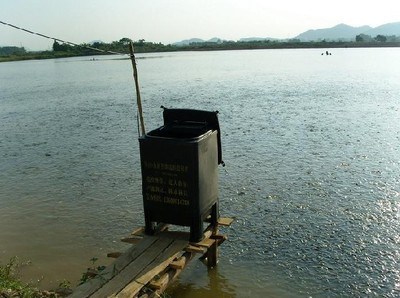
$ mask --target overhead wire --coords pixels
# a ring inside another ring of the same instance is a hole
[[[139,129],[139,123],[140,121],[140,126],[142,130],[142,134],[145,134],[144,127],[144,122],[142,113],[140,93],[138,83],[137,77],[136,62],[132,41],[130,48],[130,53],[123,53],[114,51],[104,50],[93,47],[86,45],[82,45],[72,42],[53,37],[40,33],[17,26],[0,20],[0,24],[2,24],[13,28],[19,30],[48,39],[67,44],[100,52],[109,54],[124,55],[129,56],[132,61],[133,71],[137,96],[138,110],[138,132],[140,136]]]
[[[72,42],[53,37],[40,33],[17,26],[0,20],[1,25],[2,24],[13,28],[19,30],[48,39],[67,44],[96,51],[104,53],[120,55],[126,55],[131,56],[131,54],[127,53],[123,53],[114,51],[104,50],[93,47],[86,45],[82,45]]]

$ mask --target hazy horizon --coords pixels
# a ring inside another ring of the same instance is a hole
[[[360,5],[358,1],[337,0],[331,5],[314,0],[308,0],[293,3],[287,0],[282,0],[277,3],[268,3],[262,0],[239,1],[235,0],[208,0],[202,1],[188,0],[184,1],[174,0],[167,1],[155,0],[150,2],[122,0],[115,2],[100,0],[57,2],[49,0],[3,0],[0,6],[0,20],[18,26],[53,37],[78,43],[100,40],[104,42],[110,42],[124,37],[168,44],[191,38],[200,38],[206,40],[216,37],[227,40],[237,40],[248,37],[292,38],[309,29],[329,28],[341,23],[356,27],[367,25],[373,27],[400,20],[397,13],[399,5],[397,1],[385,0]],[[29,50],[44,50],[50,49],[53,41],[0,24],[0,46],[11,45],[24,47]]]

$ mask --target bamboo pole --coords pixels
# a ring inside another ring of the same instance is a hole
[[[139,118],[141,133],[142,136],[145,135],[145,127],[144,123],[142,106],[140,93],[138,77],[136,63],[134,52],[134,49],[133,44],[131,41],[130,48],[130,55],[132,63],[133,71],[133,75],[135,83],[136,94],[137,100],[137,105],[139,114]]]

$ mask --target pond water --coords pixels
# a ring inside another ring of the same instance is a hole
[[[220,168],[220,193],[221,215],[237,218],[233,226],[221,230],[230,238],[221,246],[218,269],[209,271],[199,260],[194,260],[168,292],[173,297],[302,297],[367,296],[396,297],[400,295],[400,120],[400,48],[386,49],[331,49],[332,56],[320,55],[325,50],[270,50],[138,54],[138,66],[146,129],[150,130],[162,125],[162,105],[173,108],[188,108],[219,111],[225,167]],[[0,263],[4,264],[16,254],[23,263],[30,261],[21,272],[25,279],[36,281],[43,287],[55,287],[66,278],[75,285],[94,257],[98,258],[96,265],[109,264],[105,253],[128,248],[118,240],[144,223],[141,190],[141,181],[135,92],[130,60],[102,55],[92,62],[92,57],[0,63]]]

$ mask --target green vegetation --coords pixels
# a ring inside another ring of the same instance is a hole
[[[211,43],[207,42],[201,43],[193,43],[188,46],[180,47],[180,51],[187,50],[234,50],[257,49],[290,49],[313,48],[347,48],[370,47],[400,47],[400,42],[383,42],[374,40],[366,42],[340,41],[325,41],[327,40],[317,41],[303,42],[299,40],[294,39],[286,41],[273,41],[269,40],[257,41],[236,41],[238,42],[230,41],[224,41],[220,43]]]
[[[100,266],[96,266],[95,264],[98,259],[99,258],[93,257],[90,261],[92,262],[92,266],[86,269],[88,270],[82,274],[79,284],[80,285],[84,283],[102,273],[106,266],[102,265]]]
[[[72,53],[79,56],[92,55],[105,54],[94,49],[97,49],[101,51],[108,52],[129,53],[129,46],[132,41],[133,43],[136,53],[151,52],[162,52],[174,50],[175,47],[171,45],[164,45],[160,43],[146,42],[143,38],[135,42],[128,38],[123,38],[118,41],[114,41],[110,43],[95,42],[91,44],[83,44],[79,47],[66,44],[61,44],[54,40],[53,47],[53,51],[60,53]]]
[[[59,288],[56,292],[50,291],[44,291],[40,290],[35,286],[28,283],[23,283],[18,276],[18,270],[21,265],[16,257],[12,257],[9,262],[5,265],[0,264],[0,297],[10,297],[33,298],[45,298],[43,297],[52,298],[62,297],[71,293],[70,288],[71,284],[67,281],[60,282]]]
[[[392,36],[379,35],[372,37],[369,35],[364,34],[360,34],[356,36],[356,42],[366,44],[379,42],[377,43],[400,43],[400,36],[390,35]]]
[[[367,47],[400,47],[400,37],[379,35],[374,38],[368,35],[360,34],[355,37],[355,41],[331,41],[323,40],[319,41],[303,42],[297,39],[281,40],[234,41],[203,42],[191,43],[188,45],[166,45],[159,43],[147,42],[143,39],[135,41],[125,37],[118,41],[114,41],[110,43],[96,42],[92,44],[83,44],[76,46],[70,44],[54,41],[52,51],[28,52],[23,48],[13,47],[0,47],[0,62],[33,59],[43,59],[82,56],[103,55],[108,53],[106,52],[128,53],[130,43],[133,42],[136,53],[160,52],[185,51],[202,51],[225,50],[264,49],[284,49],[307,48],[344,48]]]
[[[18,265],[17,258],[13,257],[6,265],[2,266],[0,264],[0,297],[8,297],[7,294],[10,297],[42,297],[39,290],[33,286],[28,284],[24,284],[17,276],[16,271],[17,273]]]
[[[0,47],[0,56],[15,55],[21,55],[26,54],[26,52],[25,48],[21,47],[9,46],[5,46],[7,47]]]
[[[24,282],[20,279],[19,275],[20,267],[30,264],[28,263],[20,263],[17,257],[12,257],[6,265],[0,264],[0,298],[9,298],[13,297],[20,298],[59,298],[68,296],[72,293],[71,284],[67,279],[59,283],[58,288],[53,291],[41,290],[33,284]],[[106,267],[104,266],[96,266],[95,263],[98,259],[94,257],[90,260],[93,265],[87,268],[87,272],[83,273],[79,285],[82,284],[98,275],[100,275]]]

